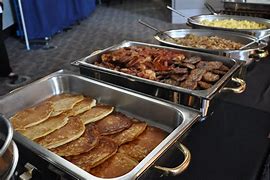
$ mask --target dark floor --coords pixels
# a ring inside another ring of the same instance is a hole
[[[60,69],[67,69],[75,71],[78,70],[70,65],[70,62],[87,55],[96,50],[105,48],[125,40],[132,40],[153,43],[158,43],[153,38],[155,32],[137,22],[138,18],[144,20],[154,25],[162,30],[172,29],[181,27],[181,25],[171,24],[170,11],[166,9],[166,5],[171,1],[165,0],[124,0],[122,4],[118,0],[111,2],[110,6],[105,5],[107,4],[98,5],[95,11],[85,20],[81,21],[80,25],[74,25],[71,30],[57,34],[49,41],[50,45],[56,46],[58,48],[46,50],[40,49],[28,51],[25,48],[24,44],[18,39],[14,37],[10,37],[5,41],[13,70],[18,74],[30,76],[33,81],[50,73]],[[3,95],[16,87],[6,86],[5,80],[0,79],[0,95]]]

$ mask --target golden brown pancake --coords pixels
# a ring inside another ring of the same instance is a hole
[[[74,107],[70,110],[68,111],[68,115],[71,116],[75,116],[84,112],[90,109],[95,106],[96,106],[96,100],[91,98],[84,98],[83,100],[74,105]]]
[[[133,169],[138,163],[139,162],[135,160],[124,154],[120,153],[116,153],[115,155],[110,158],[100,165],[90,170],[90,173],[95,176],[103,178],[112,178],[121,176],[127,173]]]
[[[63,114],[53,117],[51,117],[41,123],[38,124],[34,126],[32,126],[24,130],[16,130],[19,132],[23,135],[32,140],[45,136],[62,127],[67,124],[68,120],[67,114]]]
[[[36,139],[36,142],[45,147],[49,149],[55,148],[70,142],[78,138],[83,134],[85,130],[85,126],[81,120],[77,117],[69,117],[68,123],[66,125],[59,129],[51,133],[46,136]]]
[[[64,112],[73,108],[75,104],[83,100],[84,99],[83,95],[74,95],[70,94],[64,93],[62,94],[53,96],[46,101],[51,101],[53,104],[53,111],[51,115],[52,116],[56,116]]]
[[[70,156],[66,157],[66,159],[83,169],[87,171],[88,171],[92,168],[102,163],[112,156],[117,152],[118,147],[116,143],[112,140],[110,138],[102,137],[101,137],[99,141],[99,144],[93,149],[88,152],[75,156]]]
[[[63,145],[56,148],[51,149],[51,151],[52,151],[60,156],[66,156],[79,155],[79,154],[87,152],[94,148],[98,143],[99,139],[99,134],[94,125],[92,124],[88,124],[86,127],[84,134],[82,136],[75,140]]]
[[[53,106],[52,102],[46,102],[43,102],[35,106],[18,112],[12,117],[11,116],[11,121],[14,129],[17,130],[22,130],[32,126],[34,126],[48,119],[50,116],[53,110]]]
[[[137,123],[133,123],[131,127],[121,132],[111,135],[107,136],[113,139],[119,146],[125,143],[132,141],[140,135],[146,129],[147,125],[146,123],[140,122],[135,122]]]
[[[108,135],[120,132],[128,128],[132,125],[132,120],[123,114],[118,112],[114,112],[101,120],[96,122],[95,125],[96,123],[97,128],[101,135]]]
[[[111,113],[113,111],[114,107],[106,105],[98,105],[94,107],[87,111],[82,114],[78,115],[82,121],[83,121],[85,125],[86,124],[97,121],[105,117]]]
[[[138,161],[140,161],[146,157],[157,145],[165,139],[166,135],[166,133],[160,129],[154,127],[148,126],[144,132],[133,141],[130,142],[125,144],[121,145],[119,149],[119,152],[126,154],[131,157],[137,160]]]

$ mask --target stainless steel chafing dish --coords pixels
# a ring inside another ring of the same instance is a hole
[[[0,98],[0,112],[6,115],[6,117],[10,117],[18,111],[30,106],[32,106],[44,100],[50,96],[66,92],[69,93],[77,93],[93,97],[99,102],[113,105],[119,111],[145,121],[149,124],[160,128],[168,132],[169,134],[154,150],[131,171],[125,175],[114,179],[135,179],[139,177],[152,166],[169,174],[177,174],[184,170],[188,165],[191,157],[189,152],[183,145],[179,145],[185,156],[185,159],[181,165],[176,168],[166,168],[159,166],[153,165],[157,159],[163,155],[199,118],[200,116],[198,112],[178,105],[174,105],[167,102],[151,98],[147,96],[107,84],[86,78],[66,71],[61,70],[37,81],[16,90]],[[90,174],[41,146],[34,142],[15,132],[14,139],[17,143],[25,147],[56,167],[60,171],[67,173],[76,179],[101,179]]]
[[[205,52],[218,55],[224,56],[235,59],[238,59],[246,62],[246,64],[249,64],[255,60],[266,57],[268,55],[267,46],[267,42],[263,41],[261,41],[258,43],[243,50],[236,50],[208,49],[199,48],[186,46],[171,42],[167,41],[168,37],[166,34],[174,38],[182,38],[189,34],[194,34],[200,36],[217,36],[225,39],[234,41],[240,43],[244,45],[256,40],[256,38],[252,36],[246,34],[234,32],[222,31],[215,30],[197,29],[181,29],[177,30],[172,30],[166,31],[162,33],[158,33],[153,37],[157,40],[162,44],[171,46],[181,48],[199,51]]]
[[[113,46],[101,51],[99,51],[79,60],[73,62],[73,65],[79,66],[81,74],[115,84],[134,90],[171,101],[175,103],[180,104],[194,108],[200,111],[204,117],[207,115],[211,100],[222,91],[232,91],[236,93],[240,93],[244,91],[246,85],[243,80],[238,78],[239,73],[242,69],[243,62],[236,60],[228,58],[215,55],[187,50],[184,50],[156,45],[143,43],[139,42],[125,41],[121,43]],[[191,90],[150,80],[131,75],[113,70],[108,69],[94,65],[94,62],[100,59],[100,56],[104,53],[118,49],[124,47],[129,47],[131,46],[142,46],[160,48],[175,51],[181,52],[188,56],[199,56],[203,59],[209,61],[214,61],[212,60],[220,61],[227,65],[230,69],[223,77],[210,88],[206,90]],[[236,88],[224,87],[233,81],[241,85]]]
[[[254,36],[258,38],[260,38],[270,33],[270,20],[261,18],[245,16],[225,15],[196,15],[198,16],[193,16],[189,18],[187,24],[190,25],[194,28],[212,29],[215,30],[223,30],[230,31],[241,32],[249,34]],[[266,25],[268,27],[265,29],[236,29],[224,28],[218,27],[206,26],[200,23],[203,20],[210,20],[208,21],[217,20],[224,20],[226,19],[243,20],[254,21],[258,23]]]

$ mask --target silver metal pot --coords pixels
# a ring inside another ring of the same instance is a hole
[[[245,16],[225,15],[221,15],[217,14],[219,15],[199,15],[190,17],[187,23],[189,25],[193,27],[191,28],[207,29],[220,30],[229,31],[240,32],[248,34],[257,37],[255,38],[260,38],[270,33],[270,20],[262,18],[252,17]],[[206,20],[212,21],[213,20],[227,20],[225,19],[243,20],[254,21],[258,23],[266,25],[268,27],[265,29],[236,29],[228,28],[216,27],[208,26],[201,24],[201,21]]]
[[[16,144],[12,141],[13,133],[13,129],[9,121],[5,117],[0,114],[0,130],[1,128],[0,135],[0,179],[10,179],[14,172],[17,165],[18,159],[18,150]]]
[[[256,38],[247,34],[236,32],[222,31],[218,30],[204,29],[180,29],[176,30],[172,30],[166,31],[162,33],[158,33],[153,37],[163,45],[168,45],[174,47],[181,48],[198,51],[205,52],[218,55],[225,56],[230,58],[237,59],[244,61],[246,65],[247,65],[254,61],[265,57],[268,55],[267,46],[267,42],[263,41],[261,41],[243,50],[237,50],[211,49],[199,48],[187,46],[182,45],[171,42],[167,40],[169,38],[165,35],[167,34],[174,38],[182,38],[189,34],[194,34],[200,36],[217,36],[225,39],[234,41],[239,43],[246,44],[256,40]]]

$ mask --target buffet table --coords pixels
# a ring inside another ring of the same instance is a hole
[[[270,68],[270,57],[257,63],[256,66],[250,66],[247,73],[247,90],[242,94],[235,95],[231,93],[225,94],[216,100],[215,107],[211,116],[207,117],[205,121],[198,122],[187,132],[185,137],[183,137],[182,142],[190,151],[192,156],[190,166],[181,175],[175,176],[162,176],[162,173],[153,168],[143,174],[141,179],[159,179],[204,180],[220,179],[219,180],[237,179],[251,180],[260,179],[266,159],[269,154],[270,144],[269,138],[270,126],[270,108],[270,100],[269,102],[270,93],[269,89],[270,75],[268,75],[268,68]],[[17,142],[21,154],[23,154],[17,168],[24,169],[24,165],[29,162],[39,169],[41,173],[36,179],[42,179],[41,176],[49,176],[43,179],[58,179],[60,175],[64,177],[66,175],[52,165],[40,160],[40,156],[34,153],[29,153],[29,149],[25,149],[26,147],[19,142]],[[174,145],[170,153],[166,153],[157,161],[157,165],[172,167],[179,165],[183,158],[181,153]],[[20,175],[23,171],[18,170]]]
[[[199,180],[204,179],[208,180],[217,179],[240,179],[251,180],[260,179],[265,162],[269,153],[270,145],[269,136],[270,138],[270,92],[269,88],[270,82],[270,75],[268,74],[270,66],[270,57],[249,65],[246,76],[247,88],[245,92],[241,94],[224,93],[218,98],[215,101],[213,112],[204,121],[198,122],[186,133],[186,136],[181,139],[183,144],[190,150],[192,156],[190,165],[187,170],[180,175],[174,177],[170,176],[164,176],[158,171],[153,168],[142,175],[142,179],[164,179]],[[27,161],[43,170],[40,175],[51,173],[52,177],[46,179],[60,179],[56,176],[66,176],[65,171],[61,171],[59,166],[55,167],[60,161],[59,157],[51,156],[49,162],[40,160],[44,156],[39,153],[48,153],[39,149],[39,147],[33,146],[35,151],[29,153],[29,147],[26,141],[20,141],[20,139],[16,139],[18,144],[22,159],[22,167]],[[80,88],[80,81],[76,80],[64,79],[60,78],[47,78],[54,79],[55,83],[47,83],[60,85],[52,89],[60,89],[60,87],[69,87],[59,82],[69,82],[71,88],[77,87],[81,90],[86,90],[83,92],[106,92],[105,97],[109,96],[123,101],[125,106],[130,103],[124,101],[130,97],[117,97],[106,90],[96,90],[88,91],[89,87]],[[176,148],[172,148],[173,153],[163,153],[161,159],[157,161],[157,165],[172,167],[176,166],[181,162],[182,154]],[[39,89],[28,88],[32,91],[27,96],[32,98],[32,92],[39,92]],[[166,116],[162,119],[168,122],[170,115],[165,115],[163,110],[161,115]],[[139,107],[146,105],[144,101],[137,101],[141,103],[135,105]],[[11,101],[6,101],[10,103],[9,108],[15,104]],[[87,178],[88,174],[80,174],[82,177]],[[15,95],[13,96],[13,101],[18,101]],[[1,103],[8,107],[8,103],[3,102]],[[149,109],[154,107],[148,104]],[[34,87],[47,87],[38,85]],[[19,94],[25,98],[24,94]],[[54,161],[54,165],[49,163]],[[38,97],[43,97],[39,94]],[[96,96],[101,98],[101,95]],[[47,92],[46,90],[41,92]]]
[[[269,152],[270,146],[269,136],[270,130],[270,76],[269,72],[270,66],[270,57],[267,58],[255,64],[257,66],[249,66],[247,74],[247,88],[245,92],[241,94],[234,94],[230,93],[226,94],[217,100],[213,114],[204,121],[196,124],[184,140],[183,144],[187,146],[191,152],[192,156],[190,165],[184,173],[175,177],[168,176],[161,179],[178,179],[185,180],[204,179],[208,180],[213,179],[225,180],[232,179],[240,179],[251,180],[260,179]],[[168,160],[166,165],[172,167],[179,164],[181,153],[176,150],[174,158],[172,156],[169,163]],[[155,177],[160,172],[156,172]],[[269,178],[269,171],[267,176]]]

